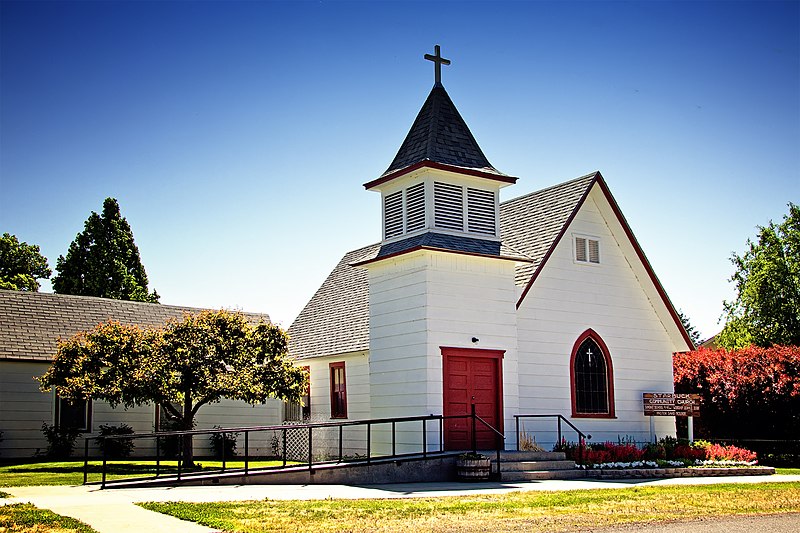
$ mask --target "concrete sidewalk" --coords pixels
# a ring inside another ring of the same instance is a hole
[[[610,481],[592,480],[551,480],[507,483],[491,482],[465,484],[454,482],[371,485],[360,486],[338,485],[254,485],[119,489],[99,490],[98,486],[67,486],[15,487],[1,489],[13,495],[11,503],[30,502],[40,508],[49,509],[59,514],[76,518],[88,524],[101,533],[126,533],[130,532],[209,533],[212,529],[140,508],[134,503],[149,501],[176,501],[199,502],[265,500],[367,499],[436,497],[484,494],[498,494],[516,491],[557,491],[566,490],[623,488],[637,486],[690,485],[729,483],[754,483],[800,481],[800,475],[761,476],[619,480]]]

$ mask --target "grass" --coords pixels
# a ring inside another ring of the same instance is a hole
[[[572,531],[634,523],[649,523],[722,516],[800,512],[800,483],[767,483],[750,485],[679,486],[549,492],[520,492],[497,495],[409,499],[239,502],[211,503],[142,503],[142,507],[222,530],[246,533],[309,530],[318,532],[355,531],[481,531],[492,530],[515,531]]]
[[[800,468],[776,468],[776,474],[787,475],[800,475]]]
[[[0,506],[0,532],[17,533],[98,533],[93,528],[75,519],[59,515],[48,510],[39,509],[29,503]]]
[[[45,485],[78,485],[83,483],[83,475],[84,465],[83,461],[70,461],[66,462],[53,462],[31,463],[0,466],[0,487],[32,486]],[[155,461],[142,461],[122,460],[108,462],[108,479],[118,479],[128,477],[143,477],[156,475]],[[101,481],[102,461],[90,461],[88,482]],[[161,471],[164,474],[177,472],[177,461],[161,461]],[[277,466],[283,463],[279,461],[249,461],[250,468]],[[221,469],[221,461],[199,460],[203,470]],[[237,468],[243,468],[243,461],[228,461],[225,466],[230,469]]]

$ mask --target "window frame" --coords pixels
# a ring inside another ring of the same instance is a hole
[[[81,427],[75,427],[75,429],[82,433],[92,433],[92,401],[90,400],[84,399],[79,401],[84,403],[84,425]],[[67,400],[56,395],[55,396],[54,419],[54,426],[60,429],[64,427],[61,419],[62,411],[62,402],[66,402]]]
[[[348,418],[346,376],[346,366],[344,361],[339,361],[329,363],[330,403],[330,415],[332,419],[344,419]],[[341,370],[341,385],[337,393],[335,379],[339,370]],[[341,402],[337,401],[337,395],[341,397]],[[338,409],[339,402],[341,405],[341,410]]]
[[[573,262],[576,264],[592,266],[598,266],[602,264],[601,241],[600,237],[583,234],[573,233],[572,238],[573,255],[572,256]],[[590,241],[593,241],[597,243],[597,261],[591,261],[591,248]],[[585,259],[579,259],[578,250],[578,239],[582,239],[584,242],[584,250],[583,250]]]
[[[601,337],[591,328],[583,332],[574,343],[570,360],[570,379],[572,414],[572,418],[596,418],[615,419],[614,383],[612,359],[609,349]],[[575,367],[576,360],[580,347],[587,339],[591,339],[599,348],[604,360],[606,372],[606,382],[607,412],[603,413],[587,413],[579,412],[577,408],[577,387]]]

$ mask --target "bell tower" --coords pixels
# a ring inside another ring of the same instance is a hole
[[[436,45],[434,53],[423,56],[435,64],[435,83],[392,162],[382,175],[364,185],[367,190],[380,193],[382,205],[382,239],[377,255],[356,265],[368,269],[370,298],[370,415],[375,418],[443,413],[447,408],[448,384],[461,378],[448,377],[445,362],[449,353],[459,362],[472,355],[491,354],[498,383],[487,394],[494,400],[495,418],[502,428],[503,411],[517,408],[516,355],[516,306],[515,265],[529,260],[502,245],[499,220],[499,189],[515,183],[517,178],[499,172],[489,162],[441,83],[441,66],[450,64]],[[418,437],[409,434],[408,451],[419,451]],[[438,445],[437,428],[432,427],[429,442]]]

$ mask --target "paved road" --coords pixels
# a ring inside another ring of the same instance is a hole
[[[392,484],[364,486],[332,485],[255,485],[120,489],[99,490],[98,486],[69,486],[15,487],[1,489],[12,495],[11,502],[30,502],[40,508],[49,509],[59,514],[76,518],[88,524],[101,533],[211,533],[212,529],[140,508],[134,503],[146,501],[188,501],[199,502],[261,500],[266,499],[285,500],[403,498],[505,493],[515,491],[549,491],[691,484],[754,483],[785,481],[800,481],[800,475],[776,475],[770,476],[713,477],[705,478],[682,478],[651,480],[553,480],[512,483],[492,482],[466,484],[453,482]],[[769,531],[800,531],[797,522],[797,515],[789,515],[765,529],[742,526],[747,529],[734,530],[727,526],[706,531],[727,533]],[[634,526],[633,530],[671,533],[703,531],[707,522],[693,522],[681,525],[671,524],[664,527],[684,527],[684,529],[647,529],[643,526]],[[762,518],[755,518],[756,522],[761,523]],[[789,530],[779,528],[792,526]]]

